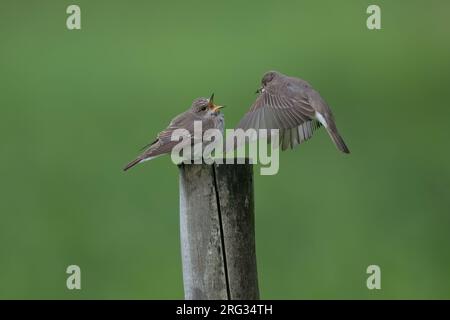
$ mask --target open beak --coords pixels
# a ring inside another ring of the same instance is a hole
[[[214,112],[220,112],[218,111],[226,106],[221,106],[214,104],[214,93],[213,93],[210,98],[209,101],[208,107]]]
[[[217,112],[215,113],[220,112],[218,111],[226,106],[215,105],[213,109],[212,108],[213,112]]]

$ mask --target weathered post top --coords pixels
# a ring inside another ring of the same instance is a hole
[[[185,299],[258,299],[259,295],[257,275],[255,245],[253,183],[253,167],[247,160],[245,164],[187,164],[180,165],[180,219],[181,245]]]

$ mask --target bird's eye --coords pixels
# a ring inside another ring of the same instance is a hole
[[[205,111],[207,108],[207,106],[202,106],[201,109],[203,111]]]

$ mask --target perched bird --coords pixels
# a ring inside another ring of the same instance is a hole
[[[319,94],[309,83],[301,79],[287,76],[276,71],[266,72],[261,81],[261,87],[257,92],[259,95],[254,103],[244,117],[242,118],[237,127],[246,130],[250,128],[257,129],[279,129],[279,137],[282,150],[293,147],[310,138],[315,130],[322,126],[326,129],[332,140],[338,149],[346,154],[350,152],[343,139],[339,133],[331,110],[325,101]]]
[[[166,129],[159,133],[154,141],[145,147],[146,150],[134,160],[125,166],[124,171],[125,171],[140,163],[171,152],[174,147],[180,142],[178,141],[172,141],[171,138],[172,133],[177,129],[185,129],[189,132],[189,136],[192,146],[196,139],[201,139],[201,137],[194,137],[194,121],[201,121],[202,125],[202,135],[206,130],[215,128],[223,132],[224,124],[224,117],[220,110],[223,106],[214,105],[214,94],[213,94],[209,99],[203,97],[195,99],[189,109],[185,112],[179,115],[172,120]]]

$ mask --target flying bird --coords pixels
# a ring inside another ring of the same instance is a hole
[[[213,129],[214,128],[223,131],[224,125],[224,116],[219,110],[224,107],[214,104],[214,94],[213,94],[209,99],[202,97],[195,99],[189,109],[176,117],[171,121],[166,129],[159,133],[154,141],[145,147],[145,151],[134,160],[125,166],[124,171],[125,171],[140,163],[171,152],[172,149],[180,142],[171,140],[172,133],[177,129],[186,129],[189,134],[191,145],[194,145],[195,140],[202,137],[194,137],[194,121],[201,121],[202,125],[202,133],[209,129]]]
[[[261,87],[257,90],[258,96],[256,100],[245,115],[240,121],[237,127],[246,130],[251,128],[256,129],[279,129],[279,139],[282,150],[293,147],[311,138],[314,132],[321,126],[326,129],[331,139],[339,150],[345,153],[351,153],[338,131],[333,114],[329,106],[316,90],[306,81],[298,78],[288,76],[276,71],[266,72],[261,81]]]

